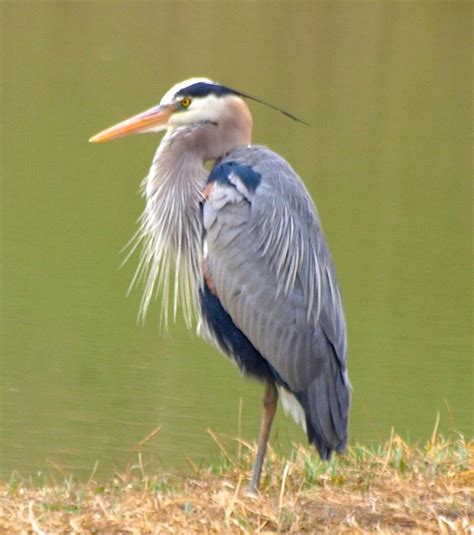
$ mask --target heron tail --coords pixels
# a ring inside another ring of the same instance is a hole
[[[342,453],[345,449],[347,442],[348,417],[350,402],[350,386],[346,370],[341,368],[335,356],[326,361],[326,369],[319,374],[305,391],[296,394],[305,412],[306,418],[306,430],[309,443],[313,443],[322,459],[329,459],[334,450],[338,453]]]

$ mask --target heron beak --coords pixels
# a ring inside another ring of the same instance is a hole
[[[130,134],[147,132],[148,131],[158,131],[166,128],[169,119],[176,110],[175,104],[168,104],[164,105],[158,105],[136,115],[100,132],[89,139],[90,143],[98,143],[120,138]]]

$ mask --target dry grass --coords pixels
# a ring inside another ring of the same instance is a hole
[[[78,483],[70,479],[59,484],[39,487],[13,476],[8,483],[0,484],[0,533],[78,533],[123,534],[180,533],[431,533],[474,533],[473,493],[474,487],[473,442],[467,443],[460,435],[448,440],[436,435],[423,447],[409,447],[399,436],[392,436],[386,445],[371,449],[357,445],[351,446],[346,454],[327,463],[320,463],[313,452],[303,447],[296,447],[289,458],[280,457],[270,450],[265,467],[260,497],[247,495],[246,488],[250,475],[254,449],[246,444],[242,444],[240,458],[232,459],[224,450],[221,465],[199,470],[192,477],[148,475],[140,463],[109,483],[101,484],[91,480],[86,483]]]

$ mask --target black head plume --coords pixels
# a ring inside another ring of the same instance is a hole
[[[283,109],[269,103],[261,99],[220,84],[205,82],[198,82],[187,87],[180,89],[175,96],[203,97],[212,94],[219,97],[232,94],[238,96],[249,99],[266,106],[281,113],[287,117],[306,126],[310,126],[309,124]]]
[[[236,90],[231,90],[233,94],[249,99],[266,106],[281,113],[287,117],[295,121],[310,127],[310,124],[302,120],[301,119],[285,110],[256,97],[250,95]]]

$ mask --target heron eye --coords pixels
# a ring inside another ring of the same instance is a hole
[[[189,107],[191,103],[191,99],[187,97],[184,97],[180,102],[180,103],[183,108],[185,108]]]

